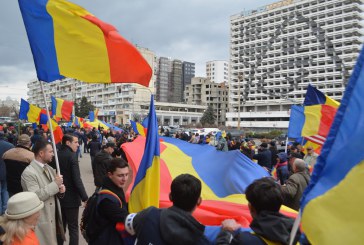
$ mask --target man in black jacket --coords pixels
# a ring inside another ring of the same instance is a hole
[[[254,159],[258,161],[257,163],[264,168],[270,173],[270,172],[272,168],[272,163],[271,159],[272,155],[270,151],[270,150],[267,149],[268,147],[267,143],[264,142],[259,146],[258,153],[253,156],[253,160]]]
[[[69,240],[69,245],[78,245],[79,235],[78,219],[79,213],[79,209],[81,202],[87,202],[88,197],[81,179],[79,166],[76,155],[76,152],[79,146],[78,141],[78,137],[73,135],[65,134],[62,139],[62,145],[58,153],[58,157],[60,168],[61,173],[63,176],[63,182],[66,187],[67,192],[65,194],[64,198],[60,200],[62,213],[62,217],[64,228],[65,230],[67,225],[68,227],[70,239]],[[53,167],[55,167],[55,161],[52,162]]]
[[[90,240],[89,245],[112,245],[116,244],[120,245],[124,245],[122,234],[125,219],[128,214],[124,191],[127,187],[129,175],[129,167],[126,161],[120,158],[114,158],[109,162],[107,175],[103,180],[102,189],[99,193],[98,200],[96,220],[90,224]]]
[[[215,244],[220,245],[232,244],[235,245],[251,245],[282,244],[287,245],[289,244],[290,234],[293,226],[294,220],[279,213],[280,208],[283,202],[283,194],[280,185],[274,182],[273,178],[264,178],[253,181],[253,183],[249,185],[245,193],[248,201],[248,206],[253,219],[250,226],[254,233],[245,231],[236,233],[240,226],[235,220],[229,219],[222,222],[222,230],[218,236]],[[297,242],[300,236],[300,232],[298,232],[295,238],[295,242]]]
[[[107,174],[108,165],[112,158],[111,154],[114,152],[115,143],[107,143],[102,149],[101,151],[97,153],[94,159],[94,182],[96,187],[99,188],[101,187],[103,179]]]
[[[125,223],[125,229],[131,234],[137,236],[137,244],[182,245],[199,245],[210,244],[206,237],[204,235],[205,226],[199,223],[192,215],[193,212],[201,202],[201,181],[195,177],[189,174],[183,174],[178,176],[172,181],[171,188],[171,192],[169,198],[173,202],[173,206],[167,209],[159,209],[152,207],[146,209],[136,214],[134,213],[127,216]]]

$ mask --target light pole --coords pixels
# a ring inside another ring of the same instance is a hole
[[[238,77],[238,124],[237,129],[240,130],[240,121],[241,123],[240,115],[240,111],[241,97],[240,84],[243,79],[243,75],[241,74],[239,74]]]

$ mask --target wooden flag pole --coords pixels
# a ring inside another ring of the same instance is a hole
[[[61,175],[60,170],[58,158],[57,150],[56,146],[55,141],[51,119],[48,108],[48,104],[46,98],[46,97],[43,86],[43,82],[41,81],[39,81],[41,89],[43,96],[46,111],[49,124],[50,134],[51,132],[51,137],[54,153],[56,165],[56,169],[58,174]]]

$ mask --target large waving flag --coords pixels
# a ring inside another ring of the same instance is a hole
[[[336,108],[328,105],[320,105],[304,106],[299,106],[295,105],[291,106],[291,112],[289,125],[288,132],[288,137],[295,138],[305,137],[307,139],[315,143],[322,145],[325,141],[329,131],[337,110]]]
[[[160,144],[160,199],[159,203],[160,207],[165,208],[172,205],[169,199],[170,187],[172,180],[177,176],[183,173],[189,173],[200,179],[202,183],[202,203],[197,208],[193,215],[202,223],[206,225],[221,225],[222,221],[229,218],[236,219],[243,227],[247,228],[252,220],[244,193],[248,185],[256,179],[270,176],[265,170],[238,151],[221,152],[216,150],[214,146],[193,144],[177,139],[169,137],[162,137]],[[123,144],[122,147],[128,159],[130,165],[133,172],[137,171],[141,158],[140,152],[144,152],[145,137],[139,136],[133,142]],[[296,212],[286,207],[282,207],[281,212],[295,218]]]
[[[133,188],[130,195],[129,204],[129,212],[138,212],[150,206],[159,207],[160,187],[160,149],[157,118],[154,106],[154,97],[155,96],[151,95],[151,100],[150,104],[149,113],[148,130],[146,138],[144,153],[137,172]]]
[[[362,209],[364,205],[364,193],[362,189],[364,182],[364,148],[363,144],[364,132],[364,102],[363,98],[364,88],[364,48],[359,57],[347,87],[328,137],[316,164],[313,173],[310,184],[306,190],[302,199],[301,205],[302,213],[302,227],[307,237],[312,244],[362,244],[364,240],[363,223],[364,217],[364,213]]]
[[[42,109],[34,105],[30,104],[26,101],[23,99],[21,99],[20,110],[19,115],[19,119],[26,120],[29,122],[34,123],[39,123],[41,111]]]
[[[69,121],[71,118],[72,113],[73,109],[73,105],[74,105],[73,101],[68,101],[58,98],[51,96],[52,106],[52,116],[56,116],[56,117],[64,119],[65,121]]]
[[[321,104],[328,105],[333,107],[338,108],[340,104],[339,102],[326,95],[322,92],[314,87],[310,84],[309,83],[305,97],[304,104],[305,105],[314,105]]]
[[[113,83],[124,82],[137,83],[146,86],[148,86],[152,73],[152,69],[136,48],[121,36],[113,26],[102,21],[79,6],[70,2],[63,0],[19,0],[19,4],[28,36],[37,72],[38,79],[42,81],[49,82],[61,79],[64,77],[71,77],[85,82],[100,83]]]

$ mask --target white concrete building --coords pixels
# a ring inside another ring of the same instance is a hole
[[[219,60],[215,60],[213,61],[208,61],[206,64],[206,77],[209,78],[210,81],[216,83],[226,83],[228,82],[229,72],[229,64],[227,61]]]
[[[157,118],[160,125],[195,125],[200,122],[201,117],[202,117],[204,112],[208,107],[205,105],[193,105],[181,103],[155,102],[155,106],[156,110]],[[141,105],[140,114],[141,114],[140,118],[143,119],[148,115],[149,111],[149,102]]]
[[[309,82],[328,95],[337,100],[341,99],[362,44],[362,0],[284,0],[260,8],[255,10],[247,11],[231,16],[230,58],[229,111],[226,125],[236,127],[274,128],[287,129],[288,125],[290,106],[295,103],[302,103]]]

